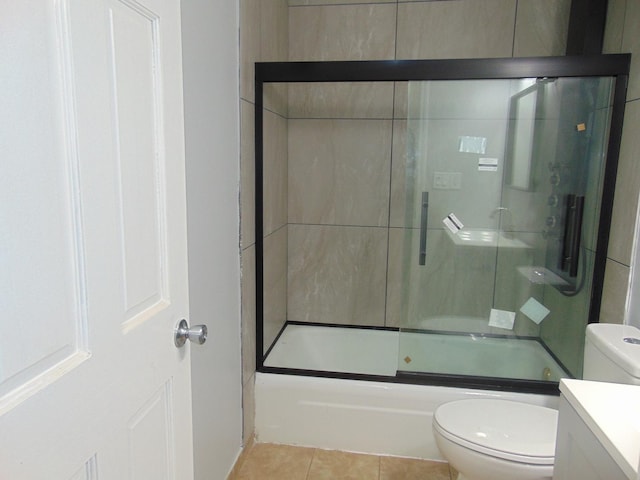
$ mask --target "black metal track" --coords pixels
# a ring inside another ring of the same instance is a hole
[[[613,54],[609,55],[593,55],[554,57],[497,58],[479,59],[351,61],[321,62],[279,62],[255,63],[256,83],[279,82],[360,82],[383,81],[448,80],[505,79],[549,77],[617,76],[628,72],[630,58],[629,54]]]

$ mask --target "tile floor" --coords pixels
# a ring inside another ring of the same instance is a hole
[[[249,445],[240,458],[228,480],[334,480],[338,479],[353,480],[455,480],[456,476],[446,463],[394,457],[369,455],[284,445],[254,443]]]

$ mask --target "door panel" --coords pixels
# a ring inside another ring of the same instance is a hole
[[[162,95],[159,62],[161,54],[157,36],[159,28],[157,15],[137,4],[112,1],[109,5],[110,27],[109,36],[111,71],[114,81],[114,94],[112,108],[114,112],[117,151],[115,157],[118,180],[120,230],[124,271],[125,299],[123,323],[125,330],[148,318],[168,305],[168,263],[166,248],[166,206],[158,192],[165,191],[164,153],[161,148],[164,142],[161,99]]]
[[[86,298],[81,264],[83,255],[79,216],[77,210],[80,200],[80,191],[75,181],[78,165],[69,142],[69,109],[65,101],[65,67],[70,63],[67,54],[68,36],[56,34],[56,24],[53,20],[54,13],[48,5],[41,5],[36,8],[28,2],[17,2],[9,8],[4,7],[1,21],[3,69],[0,78],[2,117],[0,121],[3,166],[0,184],[3,194],[0,210],[0,240],[2,245],[0,287],[4,293],[0,300],[3,320],[0,324],[0,336],[5,340],[0,343],[0,415],[86,359]],[[53,311],[57,315],[56,329],[40,329],[51,317]],[[21,23],[19,19],[28,19],[30,29]]]
[[[161,389],[156,392],[128,422],[128,433],[129,455],[131,460],[129,478],[151,478],[160,480],[176,478],[173,474],[176,461],[171,405],[173,394],[171,381],[168,381]]]
[[[0,185],[5,193],[0,210],[2,250],[0,281],[3,291],[0,355],[0,479],[98,479],[192,479],[192,457],[189,346],[179,350],[173,345],[173,331],[179,319],[188,317],[186,218],[179,3],[172,0],[66,0],[15,0],[0,6],[0,27],[3,45],[0,72],[3,112],[1,146],[8,154]]]

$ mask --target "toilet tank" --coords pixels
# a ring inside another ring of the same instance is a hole
[[[586,331],[583,376],[584,380],[591,380],[640,385],[640,330],[633,326],[601,323],[588,324]]]

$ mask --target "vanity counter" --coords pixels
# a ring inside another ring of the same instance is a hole
[[[625,476],[631,480],[638,479],[638,468],[640,452],[640,386],[601,382],[567,379],[562,379],[560,383],[560,390],[563,396]]]

